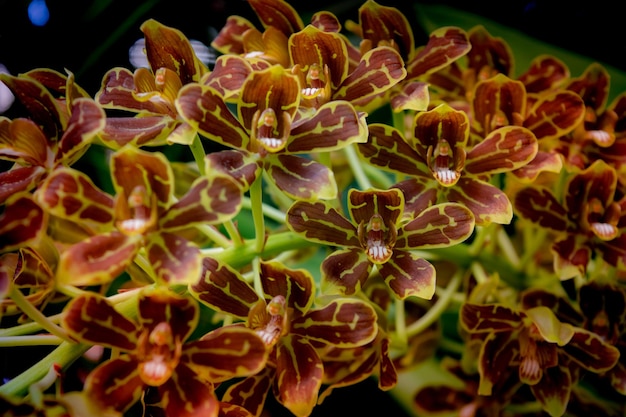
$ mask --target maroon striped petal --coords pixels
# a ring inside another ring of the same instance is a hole
[[[276,363],[276,373],[277,383],[274,390],[277,400],[297,417],[308,417],[317,403],[318,393],[322,383],[323,371],[323,365],[315,348],[302,337],[290,335],[282,338],[277,348]]]
[[[65,309],[62,321],[64,327],[72,337],[82,342],[97,344],[130,352],[136,348],[139,329],[137,324],[120,313],[104,298],[98,295],[89,293],[78,297],[72,300]]]
[[[47,223],[47,216],[43,209],[35,202],[31,194],[25,193],[21,193],[11,197],[7,202],[2,213],[0,213],[0,236],[2,236],[2,242],[0,245],[0,251],[5,252],[11,251],[35,241],[45,230]]]
[[[181,236],[177,234],[168,232],[152,233],[148,242],[146,248],[148,258],[157,278],[160,282],[188,284],[197,282],[200,277],[202,265],[202,255],[200,250],[197,245]]]
[[[341,347],[351,347],[363,345],[373,340],[377,333],[377,314],[369,304],[359,300],[344,298],[334,300],[323,307],[319,307],[311,310],[301,317],[292,321],[291,334],[298,335],[334,346]]]
[[[368,278],[372,268],[372,264],[369,260],[365,251],[359,247],[340,250],[336,250],[325,258],[321,267],[323,277],[322,286],[324,293],[337,293],[345,295],[351,295],[359,292]]]
[[[118,232],[111,232],[106,234],[96,235],[74,244],[62,252],[57,271],[57,279],[62,283],[78,286],[109,283],[119,276],[133,260],[142,244],[142,239],[138,236],[128,236]]]
[[[251,308],[259,300],[259,296],[251,285],[242,277],[240,273],[229,265],[218,260],[208,257],[204,257],[202,261],[202,276],[200,280],[189,287],[190,293],[201,302],[221,312],[233,315],[240,319],[246,319]]]
[[[89,396],[90,400],[95,402],[104,410],[111,409],[122,412],[126,411],[141,398],[143,391],[146,386],[139,376],[137,361],[131,355],[123,355],[116,358],[108,360],[89,373],[85,383],[84,391]]]
[[[379,272],[391,290],[401,299],[406,299],[407,297],[414,296],[425,299],[431,299],[434,294],[436,285],[435,272],[434,266],[424,259],[413,253],[395,248],[390,259],[379,267]]]
[[[309,270],[301,269],[296,270],[288,268],[279,262],[273,261],[262,261],[260,265],[260,274],[264,293],[269,296],[285,296],[288,307],[293,308],[301,314],[308,311],[314,300],[315,292],[315,281]]]
[[[219,402],[215,393],[213,385],[201,377],[190,367],[182,362],[176,369],[171,378],[165,383],[158,387],[158,391],[160,399],[158,407],[162,409],[165,414],[169,416],[192,417],[217,417],[219,412]]]
[[[243,326],[233,325],[218,328],[205,335],[199,340],[185,344],[182,358],[187,364],[210,381],[217,383],[235,378],[254,375],[265,367],[268,356],[268,351],[266,345],[254,331]]]
[[[315,202],[317,203],[299,201],[294,203],[289,209],[287,213],[287,220],[290,228],[297,233],[301,234],[307,239],[323,243],[332,243],[343,246],[360,247],[360,242],[357,236],[357,232],[356,228],[352,223],[336,210],[329,205],[322,202]]]

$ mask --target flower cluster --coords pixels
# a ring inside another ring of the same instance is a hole
[[[436,29],[419,45],[406,18],[397,9],[366,0],[358,10],[358,21],[341,22],[332,12],[318,11],[306,22],[285,0],[247,0],[260,24],[232,15],[211,43],[218,56],[210,67],[199,59],[185,33],[150,18],[141,25],[148,67],[108,69],[95,95],[82,89],[72,73],[40,68],[18,75],[0,74],[18,102],[12,116],[0,120],[0,217],[0,350],[31,345],[54,347],[9,369],[1,369],[0,407],[4,416],[264,416],[269,396],[296,417],[307,417],[335,390],[373,377],[382,391],[401,392],[407,411],[419,417],[452,412],[463,416],[540,415],[625,415],[626,385],[626,225],[626,92],[609,101],[609,73],[596,63],[576,77],[560,59],[541,54],[517,74],[513,70],[513,53],[505,40],[492,36],[484,27]]]

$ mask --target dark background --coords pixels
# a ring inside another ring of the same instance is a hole
[[[188,38],[200,40],[208,45],[214,33],[221,28],[229,15],[237,14],[256,22],[255,17],[245,0],[147,0],[142,2],[115,0],[77,1],[47,0],[51,18],[44,27],[36,27],[28,20],[27,9],[30,0],[0,0],[0,63],[4,64],[13,75],[40,67],[47,67],[62,71],[66,68],[75,74],[78,83],[90,93],[95,93],[106,70],[115,66],[129,67],[128,50],[134,41],[142,36],[139,27],[146,18],[154,18],[167,25],[180,29]],[[530,1],[507,0],[491,1],[428,0],[417,2],[394,0],[378,0],[379,4],[395,6],[403,10],[413,23],[417,46],[427,38],[415,22],[414,3],[448,5],[480,15],[550,43],[590,57],[626,71],[626,35],[624,18],[615,5],[610,6],[608,1],[600,0],[578,3],[542,0]],[[315,11],[326,10],[334,12],[343,23],[347,19],[358,20],[357,11],[363,0],[297,0],[290,3],[305,16]]]

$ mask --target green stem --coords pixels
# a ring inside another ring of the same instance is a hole
[[[214,243],[223,248],[229,247],[233,244],[229,239],[217,230],[214,226],[210,225],[198,225],[198,229],[213,241]],[[232,221],[224,222],[224,225],[229,233],[230,234],[229,228],[232,228],[236,229]],[[231,235],[231,239],[233,238]]]
[[[250,196],[251,207],[255,231],[256,251],[260,253],[263,249],[265,242],[265,223],[263,211],[263,199],[262,176],[258,176],[251,185],[249,190]]]
[[[7,338],[17,336],[31,335],[41,331],[43,328],[40,322],[30,322],[7,328],[0,329],[0,338]],[[123,292],[108,297],[108,300],[115,305],[130,301],[135,303],[136,296],[140,289],[136,289]],[[46,317],[48,322],[55,324],[60,323],[62,316],[62,314],[51,315]]]
[[[392,126],[399,130],[404,135],[406,129],[405,128],[405,115],[406,117],[405,111],[392,111]]]
[[[471,247],[466,244],[458,244],[449,247],[430,249],[426,251],[428,255],[427,258],[431,260],[448,260],[454,262],[458,268],[467,269],[471,267],[472,263],[477,262],[482,265],[486,272],[497,272],[502,280],[516,289],[523,289],[526,279],[525,273],[516,268],[503,256],[497,256],[488,251],[476,251],[474,247]]]
[[[0,347],[25,346],[59,345],[64,340],[54,335],[39,335],[18,336],[8,337],[0,337]]]
[[[464,270],[459,268],[448,284],[446,288],[441,294],[435,304],[419,319],[407,327],[406,332],[409,338],[424,331],[438,319],[448,306],[461,283]]]
[[[206,167],[205,160],[206,154],[200,138],[198,134],[196,134],[192,142],[189,146],[197,166],[201,176],[206,176]]]
[[[520,258],[509,236],[506,232],[503,227],[498,227],[497,234],[498,245],[502,250],[504,254],[514,268],[519,269],[522,264],[520,262]]]
[[[68,366],[89,349],[89,345],[64,342],[49,354],[38,362],[0,387],[0,394],[11,397],[12,396],[20,397],[25,395],[28,391],[30,386],[37,381],[42,380],[48,373],[52,366],[58,365],[65,369]]]
[[[7,338],[17,336],[28,335],[36,333],[41,331],[42,327],[40,323],[36,322],[30,322],[11,327],[0,329],[0,338]],[[47,320],[52,323],[58,323],[62,315],[58,314],[56,315],[47,317]]]
[[[253,259],[252,265],[253,271],[253,280],[255,292],[259,295],[260,299],[264,299],[264,293],[262,284],[261,280],[260,269],[261,268],[260,263],[261,259],[258,256]]]
[[[353,145],[343,148],[349,164],[357,182],[361,190],[365,190],[373,187],[368,177],[366,176],[362,166],[363,165],[358,156],[355,149]]]
[[[64,370],[89,349],[91,345],[65,341],[49,354],[38,362],[0,387],[0,395],[11,396],[24,396],[32,384],[43,379],[48,373],[53,366],[58,365]],[[141,289],[135,289],[114,295],[108,298],[115,306],[120,313],[129,318],[136,317],[137,307],[137,298],[140,293]]]
[[[231,220],[224,222],[224,226],[232,242],[235,246],[240,246],[243,244],[243,240],[239,231],[232,220]],[[227,246],[221,246],[224,247],[229,247]]]
[[[262,207],[262,211],[266,217],[275,221],[280,224],[284,224],[286,216],[284,212],[274,207],[267,204],[263,203]],[[252,210],[252,201],[248,198],[244,198],[242,207],[247,209]]]
[[[309,241],[290,231],[270,234],[266,241],[262,251],[257,250],[256,241],[245,241],[242,246],[228,248],[215,253],[209,252],[211,257],[228,264],[235,268],[239,268],[250,264],[256,256],[271,257],[287,251],[296,250],[315,246],[320,244]]]
[[[370,164],[362,164],[363,171],[364,171],[367,177],[371,179],[372,185],[380,189],[389,189],[396,181],[392,180],[392,177],[382,170]]]
[[[29,393],[32,404],[39,408],[43,408],[44,391],[51,387],[58,378],[60,376],[59,371],[55,365],[50,367],[47,373],[43,378],[36,382],[32,384],[29,388]]]
[[[45,330],[63,340],[70,340],[65,331],[54,323],[46,316],[28,301],[25,296],[19,289],[12,285],[9,294],[12,299],[20,310],[35,322],[39,324]]]
[[[394,303],[395,307],[395,333],[396,337],[395,341],[397,341],[398,345],[398,349],[405,351],[408,345],[408,337],[406,323],[405,305],[403,300],[396,298]]]

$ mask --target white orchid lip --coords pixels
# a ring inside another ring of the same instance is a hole
[[[383,263],[391,256],[391,251],[383,242],[379,241],[373,242],[368,242],[367,254],[370,259],[375,262]]]
[[[437,168],[433,173],[435,177],[441,184],[446,185],[453,185],[457,182],[460,177],[459,173],[453,170],[445,168]]]
[[[283,148],[285,144],[285,140],[284,140],[280,138],[274,138],[268,137],[270,138],[259,138],[259,140],[266,150],[271,151],[277,151]]]
[[[618,229],[613,225],[606,223],[591,223],[591,229],[594,233],[598,237],[603,240],[611,240],[618,236]]]
[[[606,147],[611,146],[614,142],[614,137],[609,132],[602,130],[594,130],[588,132],[590,136],[598,146]]]
[[[323,90],[322,88],[311,87],[307,87],[307,88],[302,89],[301,94],[306,98],[311,99],[309,98],[314,98],[321,94]]]

